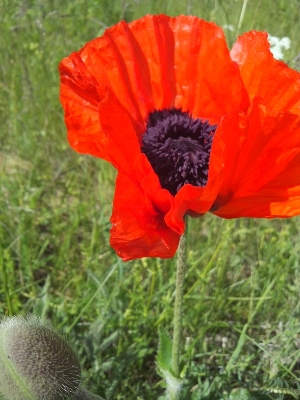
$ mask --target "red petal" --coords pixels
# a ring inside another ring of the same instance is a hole
[[[270,51],[270,46],[267,37],[267,33],[261,32],[251,31],[240,36],[231,51],[231,56],[238,64],[243,81],[251,101],[256,96],[261,97],[269,108],[276,110],[289,110],[296,114],[300,114],[300,73],[290,68],[284,63],[275,59]]]
[[[140,154],[135,161],[135,167],[136,175],[141,186],[144,191],[152,202],[153,206],[165,214],[170,211],[171,208],[174,201],[174,198],[167,189],[162,189],[158,178],[148,160],[144,154]]]
[[[287,218],[296,216],[300,214],[300,185],[290,190],[278,190],[278,188],[267,188],[252,195],[233,199],[223,207],[214,213],[220,217],[229,219],[242,217],[265,218]]]
[[[179,242],[180,236],[171,230],[164,222],[164,214],[152,206],[151,202],[148,200],[140,186],[135,184],[124,173],[119,173],[117,178],[113,209],[111,220],[112,226],[110,243],[117,253],[124,261],[137,258],[146,257],[152,257],[169,258],[174,256]]]
[[[202,20],[196,17],[184,16],[173,18],[161,15],[157,16],[148,15],[130,24],[122,22],[107,30],[102,38],[97,38],[86,44],[82,50],[63,60],[60,69],[63,85],[67,86],[77,95],[93,104],[103,99],[103,86],[108,85],[131,117],[138,133],[142,132],[150,112],[157,109],[177,107],[190,112],[193,116],[208,119],[213,123],[218,122],[222,116],[237,108],[246,110],[249,102],[237,66],[231,59],[222,30],[214,24]]]
[[[149,111],[154,109],[153,95],[152,93],[148,65],[143,53],[131,31],[129,26],[123,21],[111,28],[106,30],[104,36],[88,42],[82,51],[81,56],[90,71],[97,76],[97,79],[100,84],[107,84],[117,96],[120,102],[133,118],[138,126],[144,126],[145,119],[148,117]]]
[[[284,217],[296,215],[299,208],[296,199],[300,200],[300,118],[296,115],[287,112],[277,113],[268,113],[262,104],[255,100],[247,116],[239,114],[235,119],[230,116],[225,117],[219,128],[226,144],[224,157],[225,163],[224,174],[225,178],[217,199],[212,209],[214,214],[227,218],[244,217]],[[232,133],[241,140],[232,141]]]
[[[80,153],[86,153],[105,159],[109,161],[109,157],[107,154],[105,147],[106,139],[101,130],[99,122],[99,118],[98,107],[96,107],[74,94],[68,86],[62,85],[61,90],[61,101],[65,111],[65,122],[67,127],[68,137],[71,146]]]
[[[133,122],[127,111],[124,108],[119,102],[109,88],[107,90],[106,97],[99,104],[99,117],[102,130],[107,137],[106,142],[106,148],[111,162],[119,171],[121,170],[127,173],[133,179],[135,178],[134,161],[140,153],[140,148]]]
[[[245,91],[236,65],[232,62],[222,29],[217,26],[213,23],[209,23],[196,17],[184,16],[180,16],[170,20],[170,25],[174,33],[175,50],[174,59],[176,86],[176,95],[175,106],[189,112],[195,117],[209,119],[211,123],[218,123],[223,116],[237,108],[246,110],[249,104],[248,97]]]
[[[59,66],[59,71],[61,76],[61,80],[62,84],[71,88],[73,92],[83,99],[92,104],[96,106],[103,96],[102,95],[101,85],[99,85],[96,79],[90,72],[82,60],[79,54],[73,52],[70,56],[63,59]]]
[[[60,65],[61,81],[60,99],[65,111],[65,121],[68,132],[68,138],[71,146],[77,151],[81,153],[87,153],[110,161],[105,147],[106,143],[106,136],[102,133],[99,122],[98,103],[103,96],[103,88],[99,87],[97,82],[84,65],[79,56],[72,54],[71,56],[63,60]]]
[[[147,64],[144,68],[149,71],[149,75],[150,79],[149,84],[151,88],[153,96],[153,108],[160,109],[173,107],[175,103],[176,91],[174,60],[174,51],[175,45],[173,32],[170,26],[170,17],[163,15],[154,16],[148,15],[128,25],[143,54],[143,57]]]

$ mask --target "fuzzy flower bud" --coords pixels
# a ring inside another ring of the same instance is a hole
[[[32,316],[20,317],[22,316],[17,316],[10,318],[3,318],[0,324],[0,393],[6,400],[62,400],[67,399],[78,390],[80,383],[81,373],[79,361],[71,348],[68,344],[54,329],[50,321],[42,322],[38,317]]]

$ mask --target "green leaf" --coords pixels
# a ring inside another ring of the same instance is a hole
[[[234,389],[230,394],[229,400],[249,400],[252,398],[250,394],[247,389],[241,388],[237,388],[239,389]]]
[[[172,352],[172,342],[171,340],[165,331],[161,328],[159,328],[159,343],[157,357],[157,364],[160,370],[168,371],[171,375],[172,373],[173,375],[171,366]]]
[[[166,400],[177,400],[182,386],[182,380],[175,377],[171,367],[172,363],[172,341],[167,334],[162,328],[159,328],[159,343],[157,357],[157,364],[160,373],[163,377],[166,383]]]

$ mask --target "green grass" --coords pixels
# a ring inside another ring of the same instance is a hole
[[[263,29],[278,37],[288,36],[291,40],[291,49],[285,52],[285,60],[292,68],[297,66],[296,58],[300,50],[300,2],[295,0],[249,0],[242,19],[241,12],[244,2],[240,0],[215,1],[107,0],[90,1],[28,0],[1,0],[0,5],[0,127],[0,314],[8,315],[31,312],[51,318],[54,324],[66,333],[80,355],[85,375],[85,386],[107,399],[157,399],[163,392],[162,382],[156,371],[155,361],[159,325],[171,333],[175,274],[174,260],[146,259],[123,263],[109,246],[109,220],[114,189],[115,172],[111,166],[100,160],[78,155],[69,148],[59,98],[58,64],[61,59],[123,18],[129,21],[148,13],[194,14],[222,25],[231,24],[235,31],[225,31],[230,45],[239,33],[252,29]],[[186,379],[185,399],[242,399],[246,392],[238,389],[277,386],[298,388],[300,375],[300,306],[299,297],[300,275],[300,218],[273,221],[244,219],[227,221],[208,215],[191,223],[185,295],[184,320]],[[288,394],[267,392],[264,396],[253,390],[251,399],[272,399],[293,398]]]

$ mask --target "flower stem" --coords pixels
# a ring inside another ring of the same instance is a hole
[[[181,340],[182,320],[183,298],[183,294],[184,280],[186,261],[187,245],[188,225],[187,221],[187,217],[185,217],[185,225],[186,223],[185,231],[181,237],[180,240],[177,253],[177,266],[176,277],[175,300],[175,304],[173,326],[172,358],[171,361],[172,372],[176,378],[179,378],[180,372],[179,366],[180,356],[180,344]]]

